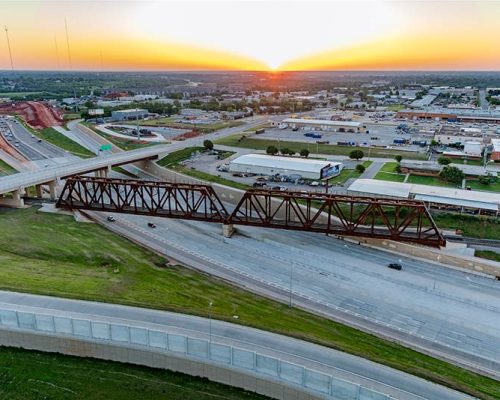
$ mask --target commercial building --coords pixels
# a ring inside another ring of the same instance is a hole
[[[483,142],[483,137],[482,130],[478,128],[466,128],[455,126],[442,126],[438,132],[435,135],[434,139],[439,143],[444,145],[457,144],[464,145],[468,142],[479,142],[481,145]]]
[[[459,211],[470,210],[498,215],[500,210],[500,194],[492,192],[472,191],[460,189],[405,183],[393,182],[370,179],[357,179],[348,189],[348,194],[360,196],[374,196],[389,198],[399,198],[420,200],[425,202],[429,207]]]
[[[492,139],[491,142],[492,146],[492,150],[490,158],[491,160],[496,162],[500,162],[500,139]]]
[[[116,121],[131,120],[146,118],[149,114],[147,110],[135,108],[136,109],[129,109],[114,111],[112,111],[112,120]]]
[[[477,123],[500,124],[500,112],[496,111],[487,111],[487,112],[475,110],[460,110],[460,114],[447,111],[447,109],[436,109],[432,108],[433,111],[424,111],[404,110],[397,112],[395,118],[399,120],[407,120],[448,121],[468,123]]]
[[[294,157],[273,156],[258,154],[249,154],[238,157],[230,162],[229,171],[234,172],[248,174],[265,175],[269,176],[276,175],[283,175],[287,176],[296,175],[304,179],[317,180],[330,178],[338,175],[341,171],[343,167],[342,163],[332,162],[324,160],[317,160]]]
[[[287,118],[281,122],[288,127],[293,128],[324,131],[343,132],[363,132],[363,127],[359,122],[347,121],[339,121],[325,120],[315,119]]]

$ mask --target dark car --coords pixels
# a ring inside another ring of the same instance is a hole
[[[109,222],[115,222],[116,220],[117,219],[113,216],[108,216],[107,219]]]
[[[148,227],[152,228],[156,228],[156,224],[149,222],[148,225]]]
[[[400,270],[402,269],[402,265],[398,263],[390,263],[389,265],[388,263],[388,268],[394,269],[396,270]]]

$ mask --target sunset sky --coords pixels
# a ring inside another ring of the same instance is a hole
[[[338,70],[500,70],[500,1],[217,1],[77,1],[10,1],[0,0],[0,24],[8,26],[14,69],[71,70]],[[5,31],[1,31],[0,42],[0,69],[11,69]],[[65,32],[65,18],[68,24],[69,54]]]

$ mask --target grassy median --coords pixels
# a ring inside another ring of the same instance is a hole
[[[174,372],[115,362],[30,351],[19,349],[0,347],[0,398],[14,400],[49,399],[53,400],[80,399],[107,400],[157,399],[166,400],[206,400],[213,399],[238,400],[242,399],[255,400],[263,400],[268,398],[250,392],[202,379]]]
[[[315,342],[369,359],[408,372],[485,399],[500,399],[500,383],[496,381],[346,326],[253,294],[214,278],[180,266],[167,265],[164,259],[97,225],[74,222],[73,217],[36,212],[34,208],[20,210],[0,210],[0,230],[2,237],[0,244],[0,285],[2,289],[133,305],[208,316],[208,303],[213,300],[212,312],[215,318],[251,326]]]

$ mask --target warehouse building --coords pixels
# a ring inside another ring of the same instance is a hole
[[[313,119],[289,118],[283,120],[282,124],[293,129],[303,129],[324,131],[341,132],[350,132],[354,133],[363,131],[363,127],[359,122],[347,121],[337,121],[327,120]]]
[[[442,126],[439,131],[435,134],[434,139],[439,143],[445,145],[456,144],[465,145],[466,142],[483,142],[483,134],[481,129],[477,128],[471,128],[452,126]]]
[[[128,109],[122,110],[112,111],[112,120],[116,121],[133,120],[146,118],[149,114],[147,110],[135,108],[136,109]]]
[[[342,163],[332,162],[324,160],[315,160],[302,158],[290,157],[273,156],[258,154],[248,154],[238,157],[230,162],[229,170],[232,172],[248,174],[265,175],[269,176],[278,175],[290,176],[295,175],[299,176],[304,179],[313,180],[327,179],[338,175],[341,171],[343,166]]]
[[[472,191],[460,189],[414,184],[385,181],[370,179],[357,179],[348,189],[348,194],[358,196],[411,199],[420,200],[426,203],[431,208],[443,209],[461,212],[470,210],[475,212],[499,215],[500,207],[500,194],[492,192]]]

